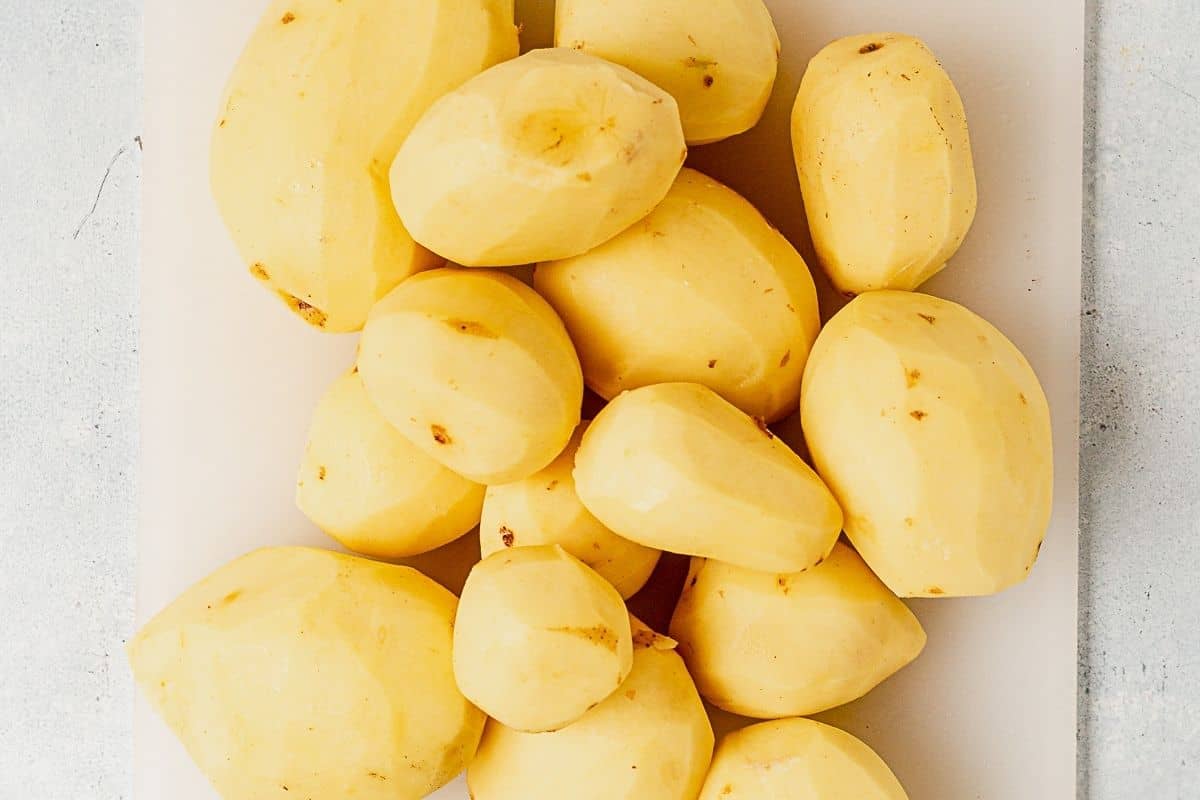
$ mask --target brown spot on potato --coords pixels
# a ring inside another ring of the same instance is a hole
[[[587,627],[567,626],[550,628],[549,631],[580,638],[603,647],[608,650],[615,653],[618,647],[618,639],[616,634],[611,628],[601,625]]]
[[[927,412],[919,410],[915,410],[910,412],[910,416],[916,420],[921,421],[928,416]]]
[[[720,598],[725,599],[726,595],[724,590],[722,589],[718,589],[717,593]]]
[[[222,118],[219,122],[219,128],[223,128],[227,125],[227,120]]]
[[[767,436],[767,438],[772,440],[776,437],[770,430],[765,419],[761,417],[752,417],[755,423],[761,432]]]
[[[488,327],[479,322],[469,320],[457,319],[448,319],[443,322],[448,326],[465,335],[478,337],[488,339],[498,339],[499,335]]]
[[[296,16],[293,12],[289,11],[282,16],[281,21],[282,24],[287,25],[295,21],[296,20]]]
[[[1023,393],[1019,393],[1018,398],[1022,405],[1028,405],[1028,401],[1026,397]]]
[[[940,596],[945,594],[945,592],[942,588],[934,586],[927,589],[926,593],[930,595],[936,596]]]
[[[717,359],[710,359],[708,362],[707,368],[712,369],[716,367],[718,362]]]
[[[905,80],[906,81],[911,81],[911,78],[906,74],[901,73],[900,75],[901,79]]]
[[[500,531],[502,541],[505,547],[513,547],[515,543],[515,535],[513,531],[506,526],[501,526]]]
[[[787,575],[779,575],[777,578],[777,586],[785,596],[790,593],[790,587],[788,577]]]
[[[547,485],[546,490],[549,491],[554,491],[559,485],[559,480],[553,480]]]
[[[906,517],[904,520],[905,525],[910,528],[914,526],[914,519],[910,517]]]
[[[791,357],[791,352],[789,349],[783,356],[779,364],[780,368],[786,367],[790,363]]]
[[[693,56],[689,56],[682,60],[685,67],[707,69],[707,68],[717,66],[718,62],[714,60],[706,58]]]
[[[929,324],[932,325],[936,323],[936,317],[922,313],[918,313],[917,316],[924,320]]]
[[[878,51],[885,46],[883,43],[873,42],[861,47],[858,52],[863,55]]]
[[[921,373],[919,369],[906,370],[906,384],[909,389],[914,388],[918,383],[921,377]]]
[[[703,83],[706,88],[709,88],[713,86],[715,82],[715,78],[711,75],[706,74],[703,79]]]
[[[649,648],[653,646],[657,638],[657,634],[652,630],[645,628],[639,628],[633,632],[633,645],[637,648]]]
[[[592,176],[590,172],[585,171],[577,174],[577,179],[583,182],[592,182]]]
[[[224,596],[220,602],[224,605],[228,605],[238,600],[243,594],[242,590],[234,590]]]
[[[387,781],[388,777],[377,772],[373,771],[368,771],[367,774],[368,776],[376,779],[382,781]]]
[[[352,369],[351,372],[352,375],[356,375],[359,373],[359,369],[356,364]]]
[[[446,428],[440,425],[435,424],[431,426],[431,433],[434,441],[441,445],[450,445],[453,441]]]
[[[631,689],[625,692],[625,697],[631,701],[635,700],[637,693],[636,689]]]
[[[327,322],[327,316],[324,312],[307,302],[285,292],[280,292],[280,296],[291,309],[306,322],[315,327],[324,328]]]
[[[317,473],[318,480],[323,481],[326,479],[327,474],[327,470],[325,466],[319,466]]]
[[[256,262],[250,266],[250,274],[257,280],[265,282],[270,280],[270,276],[264,265],[260,262]]]

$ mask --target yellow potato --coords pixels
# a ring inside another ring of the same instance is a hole
[[[486,558],[473,569],[464,586],[454,629],[454,673],[462,692],[490,716],[517,730],[536,732],[556,730],[570,724],[608,697],[627,677],[632,665],[631,628],[622,598],[608,582],[557,545],[509,548]]]
[[[721,184],[693,170],[684,169],[665,200],[646,218],[600,247],[576,258],[539,265],[534,286],[558,311],[577,345],[588,386],[602,396],[610,399],[625,389],[682,380],[706,385],[749,414],[772,421],[798,408],[802,370],[821,323],[812,275],[799,254],[745,199]]]
[[[285,800],[353,797],[368,800],[417,800],[447,783],[464,768],[474,754],[486,718],[461,695],[452,675],[451,642],[455,596],[414,570],[308,548],[276,548],[256,551],[228,565],[196,585],[146,625],[130,645],[129,654],[136,681],[225,800]]]
[[[721,741],[699,800],[908,800],[908,795],[890,769],[872,749],[849,733],[812,720],[790,719],[757,724],[730,734]]]
[[[1053,462],[1049,409],[1038,379],[1021,353],[996,328],[960,305],[926,295],[883,291],[860,296],[831,320],[816,343],[805,375],[801,418],[816,467],[846,511],[846,532],[869,565],[896,594],[911,597],[980,595],[998,592],[1025,579],[1034,564],[1048,524],[1052,504]]]
[[[927,638],[918,620],[907,607],[880,582],[851,547],[839,542],[824,563],[803,573],[756,572],[716,561],[695,559],[671,624],[671,635],[680,642],[680,650],[705,700],[727,711],[756,719],[811,715],[858,699],[920,655]]]
[[[715,558],[754,569],[800,572],[817,564],[828,554],[840,534],[842,515],[833,497],[810,467],[760,424],[699,384],[673,383],[632,390],[617,397],[591,424],[576,455],[575,489],[586,508],[611,530],[636,542],[670,552]]]
[[[439,261],[412,241],[391,204],[387,170],[412,126],[434,100],[486,68],[518,54],[512,0],[355,0],[274,0],[251,38],[229,82],[212,139],[212,187],[219,209],[252,275],[277,294],[308,323],[329,332],[360,330],[372,305],[405,277]]]
[[[849,295],[883,289],[913,290],[941,270],[961,245],[973,221],[978,197],[965,110],[953,83],[930,50],[918,39],[898,34],[870,34],[837,40],[816,55],[804,75],[792,117],[793,146],[812,238],[820,261],[837,289]]]
[[[705,710],[683,663],[670,640],[656,635],[634,618],[633,670],[617,692],[570,726],[552,733],[533,734],[518,732],[494,720],[489,721],[479,752],[467,771],[472,796],[481,800],[693,800],[698,794],[712,756],[714,737]]]
[[[762,115],[775,82],[781,45],[769,11],[761,0],[707,0],[700,11],[694,0],[558,0],[556,8],[555,44],[570,47],[622,64],[670,92],[678,102],[688,144],[710,143],[741,133],[754,126]]]
[[[664,91],[629,70],[569,49],[540,49],[486,71],[435,103],[407,138],[391,169],[396,209],[416,240],[441,255],[465,266],[509,266],[575,256],[597,246],[646,215],[664,197],[687,155],[676,102]]]
[[[357,369],[344,374],[328,390],[317,407],[309,431],[309,438],[299,473],[296,498],[300,510],[319,527],[349,549],[377,558],[393,559],[427,552],[457,539],[479,523],[486,487],[473,483],[442,466],[390,425],[370,401]]]
[[[609,581],[625,599],[632,596],[646,583],[658,562],[660,551],[637,544],[614,534],[587,511],[576,495],[573,474],[575,455],[588,422],[584,422],[576,431],[569,445],[557,459],[543,470],[522,481],[488,487],[483,507],[480,539],[483,558],[509,547],[557,544]]]
[[[565,329],[552,308],[534,291],[516,279],[499,272],[440,268],[407,279],[373,309],[360,341],[358,365],[369,396],[388,421],[440,463],[471,480],[486,484],[505,483],[523,479],[545,467],[565,448],[580,420],[583,384],[579,361]]]

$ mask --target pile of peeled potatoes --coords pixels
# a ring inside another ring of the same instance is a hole
[[[351,554],[289,546],[247,554],[191,588],[141,630],[129,652],[139,684],[225,800],[416,800],[465,772],[473,800],[899,800],[907,795],[890,769],[864,742],[806,717],[860,698],[920,655],[927,636],[902,598],[991,595],[1024,580],[1034,565],[1051,514],[1052,454],[1048,402],[1027,360],[999,330],[963,306],[915,291],[958,250],[976,214],[976,186],[965,110],[951,79],[921,40],[890,32],[831,42],[811,60],[796,99],[790,135],[818,265],[849,302],[822,327],[813,276],[797,249],[736,191],[684,165],[689,149],[734,136],[757,124],[776,80],[781,43],[762,0],[557,0],[554,48],[520,52],[512,0],[275,0],[236,65],[214,125],[211,158],[213,195],[251,275],[307,323],[329,333],[361,332],[356,358],[317,405],[296,487],[299,509]],[[659,631],[631,614],[625,602],[648,586],[664,552],[692,559],[681,589],[658,603]],[[708,706],[760,721],[715,743]],[[409,565],[415,556],[470,572],[447,588]]]

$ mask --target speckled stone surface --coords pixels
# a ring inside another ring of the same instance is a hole
[[[132,627],[137,433],[137,250],[141,4],[135,0],[0,2],[0,507],[0,800],[105,800],[130,797],[130,682],[121,649]],[[1084,274],[1080,707],[1080,798],[1192,800],[1200,777],[1200,606],[1193,592],[1200,555],[1200,359],[1200,223],[1200,63],[1194,43],[1200,33],[1200,10],[1192,0],[1098,0],[1089,7],[1089,65]]]

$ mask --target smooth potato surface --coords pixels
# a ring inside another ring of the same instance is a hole
[[[462,536],[480,522],[485,489],[442,466],[388,423],[371,402],[356,369],[342,375],[324,395],[315,411],[297,483],[296,503],[309,519],[348,549],[376,558],[393,559],[429,552]]]
[[[418,800],[457,776],[474,754],[486,718],[461,695],[451,672],[451,630],[457,601],[452,594],[414,570],[308,548],[276,548],[256,551],[226,566],[190,589],[143,628],[128,648],[136,682],[225,800],[357,797],[366,800]]]
[[[418,242],[463,266],[510,266],[576,256],[602,243],[649,213],[667,193],[687,154],[676,103],[666,92],[625,68],[573,50],[559,48],[534,51],[490,69],[439,100],[419,122],[397,155],[391,171],[396,209]]]
[[[1024,580],[1033,567],[1050,519],[1053,484],[1053,456],[1049,407],[1037,378],[1026,359],[1000,331],[964,307],[929,295],[879,291],[858,297],[830,321],[816,343],[806,371],[802,401],[802,423],[815,464],[846,512],[846,533],[872,569],[899,596],[926,597],[992,594]]]
[[[575,455],[588,423],[584,422],[576,431],[566,449],[545,469],[521,481],[488,487],[483,505],[480,541],[483,558],[506,548],[535,545],[557,544],[609,581],[626,598],[632,596],[646,583],[659,559],[660,551],[637,544],[613,533],[588,512],[576,494],[573,475]]]
[[[677,383],[645,387],[624,393],[607,406],[590,425],[576,457],[575,487],[586,508],[613,531],[634,541],[669,552],[715,558],[755,569],[800,572],[817,564],[830,552],[841,530],[842,515],[833,497],[812,469],[764,427],[710,390],[697,384]]]
[[[562,729],[608,697],[627,678],[633,661],[630,622],[622,598],[612,585],[557,545],[510,548],[494,554],[475,565],[464,586],[454,629],[454,673],[462,692],[491,717],[519,731],[541,732]]]
[[[441,464],[475,482],[489,484],[518,481],[546,467],[563,451],[580,420],[583,387],[582,374],[573,345],[556,313],[538,294],[518,280],[500,272],[448,268],[425,272],[406,280],[373,309],[360,341],[358,367],[371,400],[392,425]]]
[[[803,573],[758,572],[711,560],[695,559],[671,624],[671,631],[705,700],[727,711],[754,718],[778,718],[811,715],[858,699],[920,655],[927,638],[916,617],[872,572],[850,547],[839,542],[824,563]]]
[[[648,217],[598,248],[576,258],[538,265],[534,286],[560,313],[578,348],[588,386],[609,400],[627,389],[668,382],[695,382],[708,386],[748,414],[772,421],[798,409],[802,371],[820,326],[816,289],[807,266],[791,244],[736,192],[692,169],[683,169],[666,198]]]
[[[761,0],[709,0],[699,5],[691,0],[557,0],[554,38],[557,46],[574,48],[626,66],[671,93],[678,102],[687,143],[705,145],[746,131],[757,123],[770,97],[778,69],[780,42],[769,11]]]
[[[849,733],[812,720],[790,719],[754,725],[727,735],[717,748],[711,770],[699,800],[908,800],[908,796],[891,770],[872,749]]]
[[[328,332],[360,330],[372,305],[407,276],[440,261],[413,241],[393,209],[387,169],[418,118],[437,98],[488,67],[518,54],[512,0],[361,0],[351,3],[329,0],[273,0],[249,42],[230,79],[212,137],[211,180],[218,207],[251,273],[308,323]]]
[[[802,81],[792,118],[793,147],[812,238],[820,261],[835,286],[848,296],[881,289],[913,290],[942,269],[961,245],[975,217],[977,190],[965,110],[953,83],[927,45],[912,37],[892,33],[854,36],[833,42],[812,59]]]
[[[481,747],[468,772],[468,783],[476,800],[696,800],[712,756],[714,737],[705,709],[672,640],[658,636],[634,618],[633,669],[616,693],[571,725],[553,733],[533,734],[518,732],[494,720],[489,721]]]

